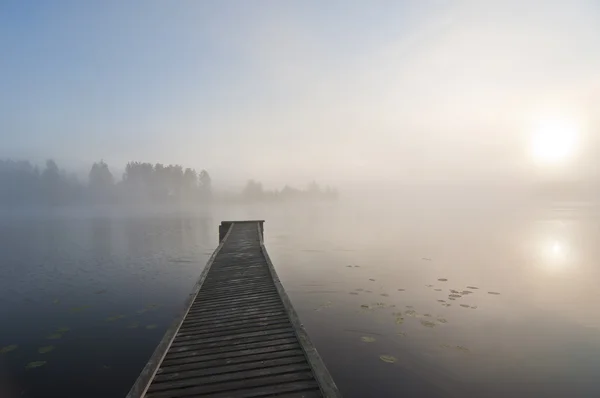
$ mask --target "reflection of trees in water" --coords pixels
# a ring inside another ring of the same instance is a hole
[[[112,219],[108,217],[96,217],[91,219],[92,245],[95,259],[99,261],[104,261],[109,258],[112,252],[112,245],[111,247],[112,239]]]

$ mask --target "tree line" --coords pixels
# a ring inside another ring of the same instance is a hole
[[[43,169],[26,161],[0,160],[0,205],[24,205],[39,204],[62,205],[81,203],[109,203],[127,201],[175,202],[188,201],[205,201],[210,199],[212,191],[211,177],[205,169],[199,172],[191,168],[184,168],[180,165],[167,165],[136,162],[128,162],[121,179],[117,181],[106,163],[102,160],[93,164],[89,172],[87,181],[83,181],[59,168],[55,160],[47,160]]]
[[[206,170],[197,171],[192,168],[184,168],[180,165],[164,165],[159,163],[131,162],[126,164],[122,177],[117,181],[106,162],[102,160],[93,164],[90,169],[86,180],[82,181],[75,174],[71,174],[60,168],[54,160],[47,160],[43,169],[26,161],[0,160],[0,205],[68,205],[86,203],[101,203],[105,204],[130,202],[175,203],[200,203],[210,201],[214,196],[211,177]],[[328,186],[323,188],[314,181],[305,189],[299,189],[286,185],[282,190],[266,190],[260,182],[251,179],[241,191],[232,195],[221,194],[217,199],[226,202],[245,202],[299,200],[329,200],[338,198],[338,191]]]
[[[338,194],[337,190],[328,186],[322,187],[314,181],[309,184],[306,189],[299,189],[286,185],[280,190],[265,190],[260,182],[253,180],[249,180],[241,193],[241,199],[248,202],[261,201],[277,201],[294,199],[295,200],[334,200],[338,198]]]

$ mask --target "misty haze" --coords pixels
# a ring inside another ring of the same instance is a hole
[[[295,310],[343,397],[482,397],[583,398],[600,396],[600,245],[600,4],[592,1],[269,1],[80,1],[29,2],[7,0],[0,5],[0,397],[124,398],[185,304],[220,242],[219,225],[223,220],[264,220],[264,245]]]

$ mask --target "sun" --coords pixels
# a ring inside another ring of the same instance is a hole
[[[550,119],[539,122],[532,132],[531,145],[532,154],[535,160],[542,163],[549,164],[563,163],[575,154],[576,150],[579,132],[576,124],[567,120],[552,120]]]

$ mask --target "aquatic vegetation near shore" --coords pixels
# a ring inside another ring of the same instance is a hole
[[[116,315],[118,316],[114,316],[106,318],[106,321],[114,321],[125,318],[127,316],[123,315]]]
[[[62,333],[53,333],[46,338],[49,339],[54,340],[61,339],[63,337]]]
[[[10,345],[0,348],[0,354],[2,354],[10,352],[16,350],[18,347],[18,345],[13,345],[15,344],[11,345]]]
[[[147,329],[154,329],[158,326],[155,324],[149,324],[151,325],[147,325],[146,328]]]
[[[466,304],[460,304],[460,306],[466,308],[470,308],[470,306]]]
[[[26,365],[26,369],[31,369],[40,367],[46,364],[48,362],[44,361],[33,361],[35,362],[31,362]]]
[[[438,325],[435,324],[437,323],[427,320],[421,320],[421,324],[426,327],[432,328]]]
[[[43,354],[53,351],[55,348],[55,346],[45,346],[38,349],[38,353]]]
[[[445,282],[449,280],[445,278],[439,278],[438,281]]]
[[[475,290],[479,289],[478,287],[472,286],[467,286],[468,289]]]
[[[409,310],[405,311],[405,313],[407,316],[415,317],[417,316],[417,312],[413,310]]]
[[[448,322],[445,318],[437,318],[437,321],[444,324]]]
[[[495,295],[500,295],[500,293],[498,292],[488,292],[488,294]]]
[[[363,342],[370,343],[375,342],[376,340],[375,338],[368,336],[362,336],[361,339]]]
[[[397,362],[397,359],[394,357],[390,355],[380,355],[379,359],[380,358],[383,362],[389,363],[393,363]]]
[[[66,327],[61,327],[56,330],[57,333],[64,333],[70,331],[70,328]]]

